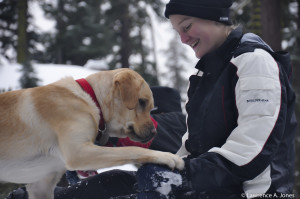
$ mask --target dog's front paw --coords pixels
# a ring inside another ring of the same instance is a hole
[[[173,153],[163,152],[156,152],[158,153],[153,155],[155,155],[155,159],[154,163],[166,165],[171,169],[173,170],[174,169],[182,170],[183,169],[185,164],[182,158],[177,155],[171,154]]]

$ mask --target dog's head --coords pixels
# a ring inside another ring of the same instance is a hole
[[[107,124],[107,130],[110,136],[121,137],[128,137],[135,141],[146,142],[150,140],[156,133],[155,128],[152,121],[150,117],[150,110],[154,108],[154,103],[152,93],[148,85],[142,77],[137,73],[132,70],[126,69],[122,69],[113,75],[112,86],[112,98],[111,105],[113,113],[111,119]]]

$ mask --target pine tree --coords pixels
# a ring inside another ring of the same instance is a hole
[[[187,88],[188,83],[187,79],[183,77],[184,67],[188,59],[182,43],[179,42],[178,35],[174,33],[174,35],[170,42],[168,50],[164,52],[166,52],[167,61],[166,66],[169,70],[167,74],[164,75],[168,76],[168,78],[172,80],[169,84],[168,86],[172,87],[180,91],[180,93],[185,93]]]
[[[18,34],[17,49],[17,62],[23,65],[22,70],[22,75],[20,79],[21,87],[24,88],[29,88],[37,86],[38,79],[35,77],[35,73],[33,68],[29,60],[28,41],[27,31],[28,23],[28,0],[24,0],[20,1],[20,0],[17,2],[18,14],[18,18],[17,22],[18,26],[17,30]]]
[[[262,29],[262,33],[261,35],[263,40],[271,46],[273,50],[274,50],[278,51],[282,49],[281,47],[282,35],[281,18],[282,20],[281,13],[281,1],[279,0],[262,0],[261,7],[261,17]]]
[[[77,0],[58,0],[56,5],[51,3],[44,3],[43,7],[48,17],[55,20],[57,32],[54,36],[49,35],[45,37],[45,41],[48,45],[45,55],[49,61],[56,63],[68,63],[80,65],[85,64],[88,59],[107,59],[109,63],[110,69],[125,67],[130,67],[140,72],[145,79],[151,84],[158,84],[155,60],[151,60],[150,51],[151,46],[145,42],[145,31],[150,30],[150,18],[146,10],[146,6],[151,6],[156,12],[161,12],[162,4],[159,0],[154,0],[141,1],[131,0],[127,1],[121,0],[103,0],[99,1],[89,0],[85,1]],[[139,61],[135,62],[131,59],[133,56],[140,57]]]
[[[17,27],[16,29],[17,23],[17,0],[2,0],[4,1],[0,1],[0,39],[1,37],[0,44],[0,53],[5,56],[9,59],[13,59],[16,58],[11,56],[7,53],[12,49],[16,49],[17,44],[17,40],[15,36],[17,32]]]
[[[113,60],[111,62],[111,68],[120,67],[132,67],[142,75],[150,85],[158,85],[157,72],[155,60],[150,58],[151,50],[150,51],[151,46],[145,42],[145,31],[149,31],[151,28],[151,21],[150,17],[147,12],[147,6],[150,6],[157,14],[161,13],[162,4],[160,0],[149,0],[145,1],[139,0],[138,1],[134,0],[125,1],[121,0],[116,0],[112,1],[109,1],[110,5],[110,8],[106,10],[107,22],[108,27],[115,30],[114,38],[115,44]],[[134,63],[130,58],[133,56],[140,58],[138,63]]]
[[[23,64],[28,60],[28,48],[27,41],[28,43],[27,34],[27,20],[28,4],[28,0],[17,1],[18,14],[17,21],[18,26],[17,31],[18,35],[17,48],[17,62]]]
[[[281,50],[282,33],[283,29],[282,22],[283,16],[281,16],[282,8],[283,4],[287,5],[289,1],[269,0],[251,0],[253,1],[236,0],[235,3],[237,4],[236,8],[244,9],[243,11],[235,10],[235,16],[238,22],[243,24],[245,32],[251,32],[257,34],[275,50]]]
[[[36,44],[39,43],[39,35],[34,28],[28,28],[31,24],[32,15],[26,11],[27,5],[32,0],[27,1],[27,0],[23,1],[13,0],[2,0],[0,3],[0,53],[10,60],[17,60],[17,56],[25,57],[20,53],[27,51],[29,58],[35,57],[41,53],[41,52],[36,49]],[[20,19],[18,16],[21,9],[18,9],[18,4],[23,10],[23,15]],[[19,24],[24,25],[22,29],[22,35],[19,35],[18,31],[19,30]],[[22,40],[23,45],[18,45],[18,39]],[[19,62],[23,62],[26,59],[22,58],[23,61],[20,61],[21,58],[19,58]],[[22,18],[23,22],[17,22]],[[18,46],[22,47],[17,50]]]
[[[22,71],[21,69],[22,74],[20,80],[19,79],[22,88],[30,88],[38,86],[38,82],[39,80],[36,76],[35,72],[30,62],[28,61],[27,61],[23,64]]]
[[[32,87],[37,86],[37,78],[35,77],[34,70],[30,64],[29,49],[35,48],[31,45],[28,45],[30,40],[32,40],[32,36],[36,36],[36,33],[32,32],[29,37],[28,25],[28,21],[30,17],[28,13],[28,1],[26,0],[19,1],[15,0],[4,0],[0,2],[0,26],[3,31],[0,31],[1,37],[1,53],[11,60],[17,58],[17,62],[23,65],[22,70],[23,74],[20,80],[22,88]],[[7,56],[7,51],[14,49],[18,57],[11,57]]]
[[[249,31],[253,33],[258,35],[262,35],[262,1],[260,0],[253,0],[252,3],[252,13],[250,23],[250,29]]]
[[[289,46],[288,50],[291,52],[293,64],[293,83],[294,87],[299,97],[300,87],[300,81],[298,78],[300,74],[300,0],[296,0],[298,1],[291,1],[291,2],[293,9],[298,10],[298,13],[290,14],[289,4],[283,7],[285,7],[284,12],[285,16],[284,21],[284,25],[288,27],[287,30],[289,30],[290,31],[285,31],[285,39],[287,39],[291,45]],[[296,155],[295,160],[296,158],[295,167],[295,184],[294,189],[296,193],[297,197],[298,196],[300,195],[300,160],[299,155]],[[296,146],[296,154],[300,154],[300,140],[299,127],[296,134],[295,144]],[[296,116],[299,124],[300,118],[300,104],[298,99],[296,109]]]
[[[83,65],[90,59],[99,59],[109,55],[113,46],[113,40],[111,37],[113,30],[106,27],[104,23],[106,19],[101,10],[101,5],[105,2],[100,0],[95,1],[91,0],[82,1],[80,0],[58,0],[56,5],[52,3],[45,3],[42,5],[47,17],[54,19],[56,22],[57,33],[53,36],[49,36],[44,39],[48,46],[46,54],[50,55],[49,61],[56,63],[69,63],[79,65]]]

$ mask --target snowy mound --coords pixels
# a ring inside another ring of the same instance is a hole
[[[35,76],[40,80],[38,83],[40,86],[48,84],[61,79],[68,76],[72,77],[75,79],[84,78],[89,75],[93,73],[100,71],[86,68],[80,66],[68,65],[46,64],[41,64],[33,63],[33,67],[36,74]],[[22,66],[16,63],[7,63],[0,65],[0,89],[9,90],[9,89],[14,90],[21,88],[19,80],[21,76],[21,72]]]

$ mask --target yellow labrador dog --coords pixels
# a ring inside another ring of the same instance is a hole
[[[154,136],[154,127],[150,117],[150,111],[153,107],[153,100],[151,91],[149,87],[139,74],[129,69],[119,69],[115,70],[99,72],[91,75],[85,79],[91,87],[101,107],[103,118],[100,118],[100,110],[92,99],[73,78],[66,78],[48,85],[29,89],[7,92],[0,95],[0,182],[27,183],[27,189],[30,199],[54,199],[53,191],[56,184],[66,170],[94,170],[129,163],[143,164],[147,162],[167,165],[171,168],[183,169],[184,161],[178,156],[169,153],[156,151],[135,147],[110,148],[98,146],[94,144],[97,134],[100,119],[104,119],[106,126],[106,132],[109,136],[120,137],[128,137],[136,141],[146,142]]]

